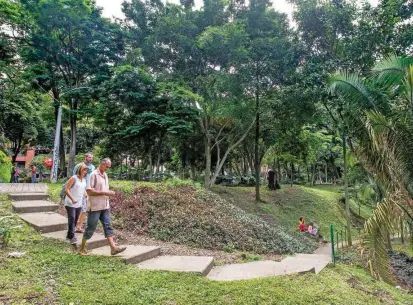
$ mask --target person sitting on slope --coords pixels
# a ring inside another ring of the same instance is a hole
[[[300,231],[301,232],[305,232],[307,229],[305,225],[305,221],[304,216],[301,216],[299,222],[299,227],[298,227]]]

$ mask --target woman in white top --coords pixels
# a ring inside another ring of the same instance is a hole
[[[65,191],[66,194],[65,199],[65,207],[67,212],[68,218],[68,228],[67,237],[72,245],[76,245],[77,241],[75,234],[75,227],[81,212],[83,198],[86,196],[86,176],[88,172],[88,167],[84,165],[79,165],[75,175],[74,175],[68,180]]]

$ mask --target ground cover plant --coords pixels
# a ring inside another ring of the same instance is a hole
[[[302,252],[307,253],[313,251],[316,246],[315,242],[304,237],[299,234],[276,223],[268,223],[259,217],[244,211],[240,208],[228,202],[217,194],[192,186],[166,186],[162,184],[155,185],[136,185],[134,191],[118,189],[116,197],[111,200],[112,212],[117,219],[117,223],[131,231],[142,233],[148,233],[152,238],[210,249],[222,249],[226,251],[239,250],[260,253],[291,253]]]

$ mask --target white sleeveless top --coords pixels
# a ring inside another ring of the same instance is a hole
[[[83,199],[86,188],[86,180],[85,178],[81,180],[76,176],[78,175],[75,175],[71,177],[74,177],[75,181],[70,190],[71,193],[73,198],[77,201],[76,204],[72,204],[72,202],[70,198],[66,194],[65,199],[65,206],[76,208],[81,208]]]

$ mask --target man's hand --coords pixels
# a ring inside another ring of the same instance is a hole
[[[113,191],[109,191],[111,190],[105,192],[106,197],[107,196],[114,196],[115,194],[115,192]]]

